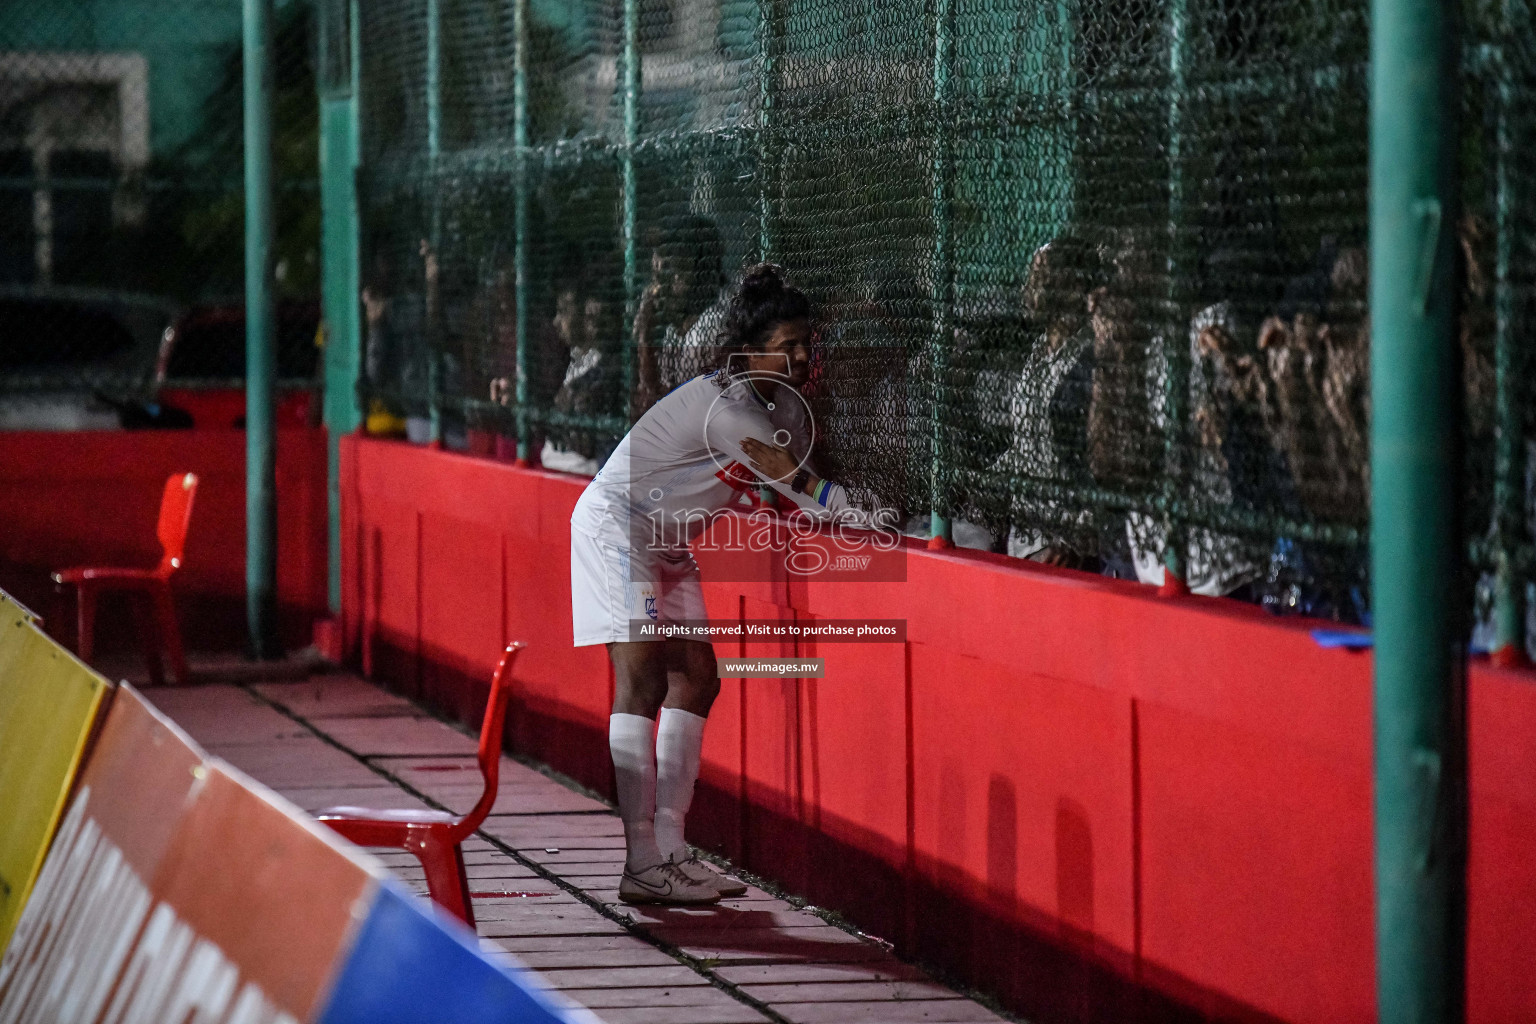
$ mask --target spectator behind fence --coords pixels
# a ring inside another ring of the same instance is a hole
[[[408,416],[419,419],[426,408],[427,374],[425,336],[425,291],[408,290],[390,253],[382,245],[376,248],[361,294],[365,317],[364,356],[364,379],[368,400],[367,428],[370,433],[400,435],[408,432]]]
[[[502,426],[504,430],[516,424],[518,368],[517,361],[517,301],[515,269],[502,263],[497,263],[473,328],[485,339],[485,354],[481,364],[482,372],[487,375],[490,401],[514,408],[514,416]],[[554,319],[534,316],[530,312],[527,323],[528,337],[525,359],[527,416],[524,422],[528,437],[518,439],[526,442],[530,464],[539,464],[548,430],[539,412],[550,409],[561,386],[569,358],[569,338],[559,336]]]
[[[581,421],[618,414],[621,370],[614,342],[620,335],[621,309],[604,294],[600,284],[609,279],[599,269],[585,263],[575,274],[575,282],[558,292],[552,333],[568,354],[562,381],[551,402],[555,420],[550,422],[539,460],[545,468],[594,476],[616,444],[614,434]]]
[[[1160,256],[1139,232],[1126,230],[1111,237],[1109,281],[1089,295],[1089,309],[1094,339],[1094,361],[1088,418],[1089,471],[1100,486],[1132,495],[1151,494],[1176,467],[1166,446],[1170,373],[1163,335],[1149,326],[1156,321],[1157,296],[1166,289],[1166,271],[1159,270]],[[1191,451],[1192,472],[1185,477],[1185,504],[1218,508],[1231,505],[1232,493],[1228,465],[1223,453],[1231,397],[1229,384],[1202,360],[1201,338],[1227,338],[1235,329],[1230,307],[1218,301],[1196,313],[1187,330],[1190,364],[1189,377],[1181,385],[1186,391],[1186,412],[1195,428],[1179,439]],[[1245,557],[1238,539],[1222,531],[1198,524],[1183,531],[1184,582],[1193,593],[1215,596],[1231,595],[1258,576],[1258,566]],[[1125,535],[1134,574],[1143,583],[1160,586],[1166,581],[1165,558],[1169,537],[1162,517],[1135,510],[1125,517]]]
[[[1367,304],[1366,253],[1362,247],[1340,247],[1332,237],[1323,238],[1311,269],[1290,279],[1276,313],[1266,318],[1257,335],[1258,360],[1251,368],[1240,364],[1237,371],[1246,375],[1246,394],[1260,414],[1268,450],[1275,464],[1264,468],[1271,490],[1270,508],[1287,518],[1330,524],[1363,524],[1368,510],[1369,474],[1368,419],[1369,322]],[[1354,620],[1364,605],[1364,551],[1333,552],[1317,544],[1283,536],[1276,540],[1258,595],[1271,610]]]
[[[708,217],[689,215],[674,223],[651,229],[647,239],[651,255],[651,277],[642,294],[634,320],[633,336],[637,354],[638,381],[630,406],[630,421],[636,421],[656,400],[684,382],[701,373],[713,362],[715,341],[731,296],[723,274],[723,248],[717,226]]]
[[[1071,490],[1087,483],[1087,409],[1091,386],[1093,335],[1088,324],[1084,282],[1093,280],[1093,249],[1075,236],[1065,235],[1040,247],[1033,256],[1023,295],[1029,353],[1008,398],[1013,441],[998,463],[998,471],[1013,482],[1007,554],[1048,564],[1083,568],[1096,563],[1097,551],[1091,513]]]

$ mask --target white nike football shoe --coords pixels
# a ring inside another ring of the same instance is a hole
[[[694,881],[710,885],[723,897],[733,897],[745,895],[747,888],[745,884],[735,879],[729,878],[718,872],[706,863],[696,854],[692,854],[676,866]]]
[[[716,887],[707,881],[697,880],[670,859],[638,871],[624,870],[617,895],[622,902],[633,904],[653,903],[686,905],[715,903],[722,897]]]

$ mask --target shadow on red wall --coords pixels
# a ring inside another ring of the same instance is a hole
[[[1273,619],[1246,605],[1194,597],[1159,599],[1138,585],[958,552],[911,550],[904,584],[705,583],[712,619],[905,618],[905,644],[716,645],[719,653],[825,657],[826,679],[726,681],[709,721],[690,838],[770,877],[1041,1021],[1373,1021],[1370,655],[1319,648],[1302,621]],[[514,747],[611,794],[606,740],[612,685],[603,649],[571,647],[568,520],[583,480],[394,443],[343,439],[343,626],[350,653],[369,674],[473,723],[497,651],[510,638],[531,643],[519,663],[510,735]],[[1531,677],[1475,665],[1471,673],[1471,830],[1468,1019],[1480,1023],[1536,1019],[1528,965],[1536,960],[1536,778],[1536,696]]]
[[[171,473],[192,471],[200,478],[187,545],[185,565],[173,579],[179,617],[189,648],[207,650],[239,649],[245,643],[245,433],[231,430],[0,433],[0,571],[8,588],[46,617],[51,633],[74,646],[73,603],[54,591],[47,573],[66,566],[88,564],[152,565],[160,558],[154,530],[161,490]],[[326,443],[323,429],[280,430],[277,459],[279,622],[285,644],[291,648],[309,644],[313,620],[326,611]],[[103,654],[131,648],[135,642],[129,605],[122,599],[104,603],[98,625]]]

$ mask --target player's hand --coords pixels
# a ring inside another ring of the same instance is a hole
[[[742,449],[746,454],[753,469],[760,475],[768,479],[784,482],[790,481],[800,467],[799,460],[786,448],[767,444],[755,438],[747,437],[741,441]]]

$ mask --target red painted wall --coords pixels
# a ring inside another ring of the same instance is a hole
[[[905,645],[803,644],[799,655],[827,657],[825,680],[726,681],[706,732],[704,765],[689,834],[989,991],[1035,1020],[1348,1022],[1374,1020],[1370,778],[1370,655],[1318,648],[1301,621],[1273,619],[1246,605],[1202,598],[1160,599],[1137,585],[972,554],[911,548],[905,584],[705,584],[714,618],[906,618]],[[475,721],[497,649],[508,638],[532,644],[519,665],[511,738],[515,746],[604,791],[612,791],[605,735],[612,686],[603,650],[570,647],[568,519],[584,480],[388,442],[343,440],[345,637],[373,674]],[[1536,733],[1534,678],[1477,664],[1471,673],[1470,1021],[1492,1023],[1536,1019]]]
[[[231,430],[132,431],[0,433],[0,562],[7,583],[49,620],[50,631],[73,644],[73,602],[63,608],[46,576],[52,569],[89,564],[154,565],[161,555],[154,530],[164,480],[173,473],[191,471],[200,475],[184,565],[173,580],[181,624],[189,646],[226,650],[243,643],[245,588],[245,433]],[[278,589],[284,637],[289,645],[308,644],[311,621],[326,612],[326,449],[323,429],[281,429],[277,458],[278,540]],[[131,622],[122,606],[105,605],[99,627],[110,647],[132,641]]]

